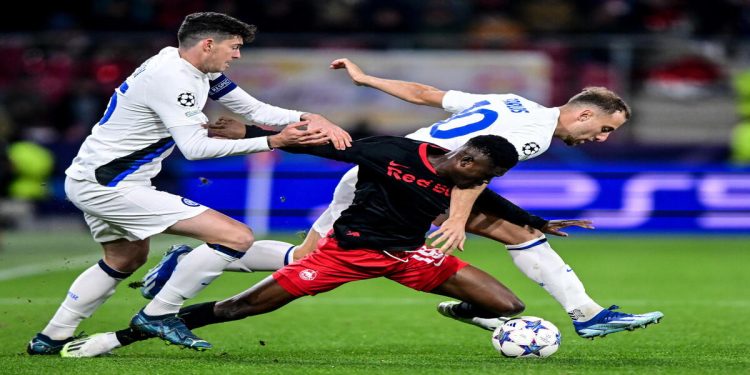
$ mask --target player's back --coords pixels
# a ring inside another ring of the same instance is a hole
[[[167,47],[141,65],[115,90],[102,117],[92,128],[92,133],[88,136],[71,166],[66,172],[72,178],[97,182],[104,185],[114,186],[122,181],[140,183],[147,183],[161,171],[161,161],[171,153],[174,143],[167,128],[171,126],[206,123],[207,119],[201,111],[207,99],[208,77],[179,56],[176,47]]]
[[[526,160],[539,155],[548,149],[559,117],[559,109],[546,107],[515,94],[472,94],[456,91],[448,91],[443,100],[444,110],[454,113],[451,117],[411,133],[406,137],[422,141],[430,142],[451,150],[458,148],[473,137],[490,134],[502,136],[515,146],[519,154],[519,160]]]

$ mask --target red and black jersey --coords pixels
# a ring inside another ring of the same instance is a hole
[[[424,237],[434,219],[449,208],[452,183],[438,175],[428,160],[429,154],[444,154],[449,151],[432,144],[420,142],[401,137],[377,136],[354,141],[351,147],[345,150],[337,150],[331,145],[311,147],[285,148],[286,151],[310,154],[359,164],[359,172],[353,204],[343,212],[332,228],[341,247],[346,249],[413,250],[424,244]]]

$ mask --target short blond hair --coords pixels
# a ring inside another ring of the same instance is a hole
[[[631,115],[631,110],[627,103],[614,92],[604,87],[586,87],[579,93],[573,96],[568,102],[568,104],[580,105],[585,104],[593,105],[601,109],[608,114],[612,114],[616,112],[622,112],[626,120],[629,120]]]

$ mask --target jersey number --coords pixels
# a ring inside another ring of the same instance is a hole
[[[115,91],[111,97],[109,101],[108,105],[102,118],[99,120],[98,125],[102,125],[108,121],[113,113],[117,105],[117,100],[118,96],[117,89],[123,94],[125,94],[129,87],[127,82],[123,82]]]
[[[496,121],[498,117],[498,112],[484,108],[478,108],[490,104],[487,100],[476,103],[471,107],[463,111],[458,113],[447,119],[436,123],[430,128],[430,135],[439,139],[448,139],[458,137],[482,130],[488,127]],[[445,130],[440,129],[440,126],[449,123],[454,120],[470,116],[475,114],[479,114],[483,116],[478,121],[458,127]]]

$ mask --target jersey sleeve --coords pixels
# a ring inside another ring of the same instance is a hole
[[[266,137],[261,136],[253,138],[232,140],[226,139],[209,138],[207,134],[207,130],[198,125],[182,126],[173,127],[168,129],[175,143],[185,157],[189,160],[200,160],[235,155],[241,155],[266,151],[270,150]]]
[[[181,72],[177,71],[164,74],[158,79],[153,79],[148,85],[146,100],[149,106],[159,117],[167,129],[178,126],[197,125],[201,125],[207,123],[208,119],[204,113],[198,109],[197,102],[197,93],[198,88],[188,83],[192,81],[181,77]]]
[[[488,95],[472,94],[454,90],[450,90],[444,95],[442,105],[444,110],[453,113],[457,113],[470,108],[477,103],[487,99]]]
[[[242,116],[249,121],[260,125],[281,126],[300,121],[300,116],[304,113],[299,111],[285,109],[278,107],[259,101],[241,88],[223,74],[219,74],[210,80],[209,98],[220,103],[231,111]]]
[[[516,132],[512,133],[506,134],[504,136],[515,148],[519,157],[519,161],[525,161],[533,158],[541,154],[539,145],[544,144],[544,141],[528,133]]]
[[[364,162],[368,159],[363,156],[372,146],[365,139],[352,142],[352,145],[344,150],[338,150],[330,143],[318,146],[305,146],[283,147],[279,149],[288,152],[298,154],[308,154],[334,160],[359,164]]]

